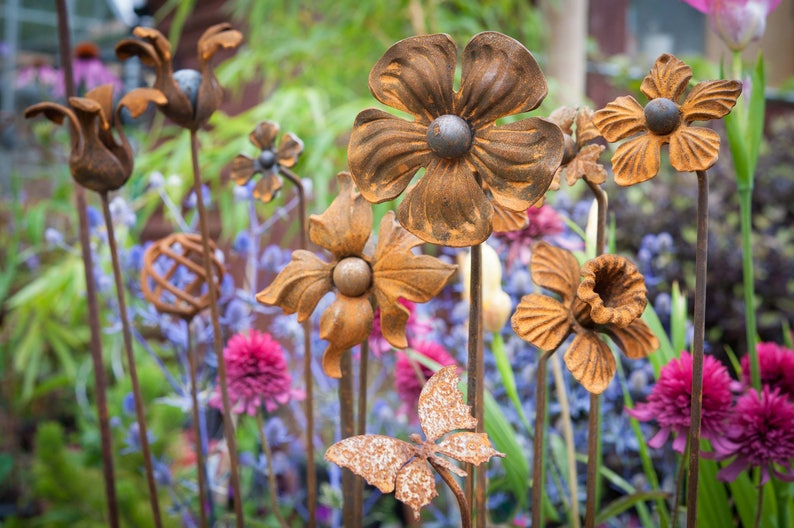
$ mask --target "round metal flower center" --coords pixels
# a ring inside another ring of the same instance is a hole
[[[333,283],[341,294],[350,297],[358,297],[364,294],[370,287],[372,280],[372,271],[368,263],[359,257],[348,257],[341,260],[335,267],[333,271]]]
[[[276,157],[273,151],[268,149],[261,152],[258,158],[259,165],[263,170],[267,170],[273,168],[276,163]]]
[[[681,112],[679,107],[674,101],[664,98],[658,98],[650,101],[646,106],[644,110],[645,119],[649,130],[653,133],[659,135],[666,135],[672,132],[679,126],[681,119]]]
[[[428,128],[427,135],[428,144],[432,151],[442,158],[456,158],[462,156],[470,150],[472,144],[473,134],[471,128],[465,120],[455,115],[446,114],[435,119]]]
[[[198,92],[202,81],[202,74],[196,70],[190,69],[183,69],[174,72],[173,77],[175,82],[188,98],[195,112],[197,105]]]

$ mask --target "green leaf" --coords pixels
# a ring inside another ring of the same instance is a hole
[[[765,72],[763,55],[759,52],[755,67],[751,74],[752,89],[749,100],[747,116],[747,123],[745,133],[745,140],[748,146],[749,168],[754,174],[757,165],[758,157],[761,143],[763,139],[763,135],[765,118]]]
[[[686,348],[686,336],[688,317],[686,296],[682,295],[677,281],[672,284],[670,322],[671,344],[676,355]]]
[[[678,357],[678,354],[673,347],[662,324],[652,306],[648,303],[642,317],[643,319],[660,341],[660,348],[655,352],[649,355],[648,358],[653,367],[657,379],[661,368],[674,358]]]
[[[508,486],[511,493],[519,503],[518,508],[524,507],[527,497],[527,491],[529,487],[529,465],[520,445],[517,441],[515,432],[503,414],[498,404],[487,390],[485,396],[485,429],[495,448],[506,455],[506,461],[503,465]]]
[[[724,484],[716,478],[718,467],[715,461],[701,457],[699,468],[698,509],[699,524],[703,526],[733,526],[731,515],[731,508]],[[746,497],[738,497],[732,492],[733,499],[737,504]]]
[[[502,335],[494,332],[491,350],[495,360],[498,371],[506,393],[513,405],[527,431],[531,433],[532,429],[526,417],[522,407],[516,386],[514,374],[505,350]]]
[[[666,498],[666,493],[662,491],[645,491],[623,496],[602,507],[596,517],[596,525],[601,524],[617,516],[631,508],[642,503],[655,500]],[[713,526],[709,525],[704,524],[704,526]]]

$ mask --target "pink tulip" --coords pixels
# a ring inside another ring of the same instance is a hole
[[[713,29],[733,51],[742,51],[750,42],[760,39],[765,30],[766,17],[779,5],[781,0],[683,0],[688,4],[698,10],[709,15],[710,22]]]

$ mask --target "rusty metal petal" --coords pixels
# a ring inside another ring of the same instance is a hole
[[[530,111],[538,107],[548,93],[546,80],[532,54],[517,40],[496,32],[484,32],[476,35],[470,40],[463,51],[461,85],[455,107],[455,114],[467,119],[476,132],[482,124],[491,123],[501,117]]]
[[[584,331],[577,334],[571,345],[565,354],[564,359],[567,367],[577,381],[590,393],[599,394],[603,392],[614,377],[616,370],[616,361],[608,345],[592,332]]]
[[[333,265],[324,262],[311,252],[303,250],[296,250],[292,255],[291,261],[277,276],[269,286],[257,294],[256,299],[262,304],[279,306],[286,314],[298,313],[298,321],[303,322],[311,315],[320,299],[331,290]]]
[[[430,503],[437,494],[435,482],[430,466],[425,459],[417,457],[402,468],[398,473],[396,481],[396,489],[395,498],[404,503],[412,508],[414,517],[417,521],[420,517],[420,512],[421,508]]]
[[[153,103],[159,106],[166,104],[167,100],[164,94],[159,90],[151,88],[137,88],[126,93],[118,103],[117,108],[124,107],[128,109],[132,118],[137,118],[145,112],[149,104]]]
[[[293,167],[297,162],[304,149],[304,145],[302,140],[292,133],[287,133],[282,136],[277,153],[277,160],[278,164],[284,167],[289,168]]]
[[[376,203],[394,199],[404,191],[419,168],[427,165],[434,158],[427,142],[427,127],[398,118],[378,109],[367,109],[358,114],[352,129],[348,150],[348,162],[351,173],[360,191],[369,202]]]
[[[456,366],[452,365],[441,369],[427,381],[420,394],[418,409],[419,420],[427,441],[433,442],[442,436],[452,431],[464,429],[474,429],[478,421],[471,415],[471,407],[463,402],[463,395],[458,387],[459,379]]]
[[[528,294],[521,299],[511,319],[511,325],[516,334],[524,340],[542,350],[547,351],[555,351],[572,330],[572,323],[569,310],[559,301],[548,296],[537,294]]]
[[[622,96],[609,103],[606,107],[595,112],[593,119],[594,124],[608,142],[615,142],[646,130],[644,111],[643,107],[631,96]]]
[[[254,186],[253,193],[253,197],[264,203],[270,203],[282,186],[282,182],[280,178],[274,174],[270,173],[265,173]]]
[[[442,454],[459,461],[469,463],[476,465],[489,461],[491,457],[504,457],[505,455],[495,450],[492,446],[487,434],[483,433],[465,432],[455,432],[447,436],[437,444],[436,452]]]
[[[371,234],[372,222],[372,209],[369,203],[353,188],[353,184],[350,174],[346,172],[340,172],[337,176],[340,188],[339,193],[326,211],[319,215],[312,215],[310,219],[309,234],[312,242],[328,250],[338,259],[354,255],[362,255],[365,246]]]
[[[453,40],[446,34],[436,34],[411,37],[398,42],[390,47],[372,69],[369,78],[370,90],[377,100],[388,106],[414,115],[418,121],[426,126],[437,117],[453,112],[453,81],[457,56],[457,48]]]
[[[368,338],[372,330],[374,314],[369,296],[348,297],[338,293],[336,299],[323,313],[320,320],[320,339],[328,340],[329,344],[323,355],[322,363],[324,372],[330,377],[338,379],[342,376],[340,362],[342,354],[352,347],[361,343]]]
[[[280,128],[279,124],[268,120],[258,123],[254,130],[249,135],[249,141],[260,150],[271,150],[273,147]]]
[[[722,118],[730,112],[742,91],[742,83],[734,80],[720,80],[716,81],[707,81],[698,83],[688,94],[681,107],[682,117],[688,123]]]
[[[551,122],[538,118],[529,118],[506,125],[487,128],[477,133],[470,156],[477,169],[493,195],[493,199],[505,207],[515,210],[525,210],[531,206],[546,193],[556,170],[562,160],[563,150],[563,135],[558,126]]]
[[[606,146],[595,144],[590,144],[583,147],[571,162],[560,171],[564,174],[569,185],[574,185],[580,178],[585,178],[592,183],[599,184],[603,184],[606,180],[606,169],[597,161],[604,150]]]
[[[663,54],[656,60],[654,65],[648,76],[645,77],[640,87],[641,92],[649,99],[665,98],[677,103],[683,93],[692,77],[692,71],[690,67],[672,55],[668,54]]]
[[[632,324],[625,328],[609,327],[605,328],[604,332],[608,334],[628,358],[633,359],[639,359],[644,358],[658,349],[660,345],[659,340],[645,322],[641,319],[636,319]]]
[[[644,278],[634,264],[624,257],[612,254],[605,254],[588,261],[582,266],[581,273],[582,280],[578,287],[577,294],[578,298],[590,305],[590,318],[598,325],[613,325],[619,328],[625,328],[641,315],[647,303],[646,290]]]
[[[415,255],[411,250],[423,242],[418,238],[404,229],[396,222],[393,211],[389,211],[382,219],[379,232],[378,242],[373,259],[374,291],[381,312],[380,319],[383,336],[395,347],[400,348],[407,346],[405,335],[405,325],[410,314],[406,308],[399,302],[400,298],[414,302],[427,302],[438,294],[458,268],[446,263],[437,258],[427,255]]]
[[[235,49],[242,43],[243,37],[242,33],[233,29],[231,25],[227,23],[220,23],[207,28],[199,39],[197,46],[199,64],[208,62],[219,49]]]
[[[593,122],[594,110],[588,107],[583,107],[578,110],[576,117],[576,140],[577,146],[581,149],[586,143],[602,136],[601,134]]]
[[[380,435],[372,434],[349,437],[338,442],[329,447],[324,456],[325,460],[349,469],[366,480],[371,485],[376,487],[383,493],[389,493],[394,491],[398,472],[415,453],[415,447],[404,441]]]
[[[681,172],[691,172],[708,169],[716,163],[719,155],[720,138],[716,132],[710,129],[699,127],[681,127],[669,137],[670,146],[669,151],[670,164],[677,170]]]
[[[560,295],[567,306],[575,297],[580,278],[580,268],[575,256],[569,251],[551,245],[541,240],[533,246],[530,268],[533,281],[539,286]]]
[[[72,155],[83,152],[84,144],[82,132],[80,125],[73,111],[68,107],[58,104],[50,102],[43,102],[31,106],[25,109],[24,116],[27,120],[42,114],[46,118],[56,124],[62,125],[66,117],[70,126],[71,148]]]
[[[248,156],[241,154],[234,158],[230,175],[237,185],[244,185],[248,183],[255,173],[254,160]]]
[[[235,49],[242,43],[243,37],[239,31],[233,29],[229,23],[221,23],[208,28],[200,38],[197,45],[198,53],[199,71],[201,75],[201,81],[198,89],[192,122],[183,126],[190,129],[197,129],[204,125],[219,106],[223,98],[223,89],[215,75],[209,60],[215,54],[218,49]]]
[[[492,219],[493,231],[499,233],[515,231],[525,228],[528,224],[529,220],[526,211],[527,210],[515,211],[502,206],[498,202],[492,201],[492,205],[494,214]]]
[[[666,142],[666,137],[647,133],[625,142],[618,146],[612,159],[613,169],[615,176],[615,181],[618,185],[625,186],[637,184],[655,177],[658,173],[660,166],[660,153],[661,145]]]
[[[558,125],[564,134],[573,135],[573,124],[577,114],[577,109],[572,107],[564,106],[556,109],[549,114],[548,119]]]

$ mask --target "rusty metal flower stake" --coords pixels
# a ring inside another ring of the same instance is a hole
[[[643,81],[640,89],[650,102],[643,108],[632,96],[620,97],[595,114],[594,123],[608,141],[613,142],[630,137],[617,148],[612,159],[616,182],[621,185],[631,185],[653,178],[659,171],[661,146],[669,143],[669,159],[673,168],[681,172],[696,172],[698,181],[696,264],[696,285],[694,314],[693,371],[690,427],[688,440],[689,458],[687,509],[687,526],[691,528],[696,525],[700,434],[702,407],[702,391],[708,224],[708,181],[707,170],[717,161],[720,143],[718,134],[707,128],[692,126],[692,122],[720,119],[730,112],[741,92],[742,84],[734,80],[707,81],[696,84],[679,104],[692,76],[691,68],[672,55],[664,54],[657,59],[653,68]]]
[[[69,97],[69,107],[49,102],[40,103],[26,109],[25,116],[29,118],[42,114],[57,124],[62,124],[66,118],[70,126],[72,145],[69,164],[73,178],[80,185],[100,194],[108,239],[125,350],[132,386],[141,447],[145,465],[150,502],[155,525],[162,526],[144,410],[133,352],[131,332],[108,195],[125,184],[131,175],[133,167],[133,154],[128,141],[121,128],[120,111],[125,107],[133,117],[139,117],[151,102],[162,104],[166,98],[157,90],[144,88],[131,91],[122,97],[116,108],[112,107],[112,85],[108,84],[92,90],[83,97]],[[114,127],[118,135],[118,140],[114,134]]]
[[[451,474],[466,477],[466,472],[449,461],[446,457],[473,465],[479,465],[503,454],[493,449],[486,433],[459,431],[475,429],[478,420],[471,415],[471,407],[462,403],[463,395],[458,387],[459,381],[455,366],[446,366],[428,380],[421,393],[418,405],[419,418],[425,441],[417,434],[411,434],[411,443],[381,435],[360,435],[344,439],[327,449],[325,459],[351,470],[384,493],[396,492],[394,497],[412,508],[415,519],[419,520],[421,508],[430,503],[437,493],[430,466],[436,470],[455,495],[460,509],[462,526],[466,528],[471,527],[471,515],[466,497]]]
[[[264,203],[270,202],[282,186],[279,174],[288,179],[295,185],[298,195],[298,208],[300,232],[299,247],[305,251],[308,247],[306,217],[307,208],[305,190],[300,178],[290,170],[297,162],[304,149],[303,141],[292,133],[284,133],[277,148],[275,142],[281,128],[276,122],[262,121],[249,135],[249,141],[261,151],[256,158],[241,154],[234,158],[231,177],[239,185],[247,185],[255,175],[261,176],[253,188],[253,197]],[[306,428],[306,471],[308,528],[316,527],[316,503],[317,483],[316,466],[314,458],[314,429],[313,384],[311,345],[311,323],[308,319],[302,323],[304,336],[304,357],[303,368],[304,372]],[[250,254],[254,260],[258,252],[258,236],[252,236],[254,247]],[[256,267],[252,265],[252,286],[256,289]],[[251,215],[257,215],[252,202]]]
[[[187,328],[187,351],[191,389],[192,417],[197,469],[199,515],[200,526],[205,527],[213,525],[207,518],[207,505],[212,515],[212,501],[207,484],[206,468],[200,424],[200,409],[198,401],[197,376],[198,357],[192,346],[190,326],[194,317],[210,305],[210,291],[219,289],[224,272],[222,264],[215,256],[215,245],[211,244],[213,254],[211,263],[212,275],[207,276],[202,262],[203,254],[201,237],[193,234],[178,233],[170,235],[149,246],[144,254],[140,280],[141,290],[145,299],[160,312],[176,316],[184,320]],[[180,277],[183,283],[174,283],[175,277]]]
[[[133,32],[139,39],[124,39],[116,45],[116,54],[122,61],[136,55],[145,64],[154,68],[156,75],[154,86],[166,96],[166,103],[158,106],[164,115],[190,132],[192,165],[194,178],[194,189],[199,217],[205,275],[212,277],[209,226],[208,217],[204,202],[202,181],[199,163],[199,146],[197,132],[208,120],[221,103],[223,91],[210,62],[214,54],[220,49],[235,50],[241,43],[243,38],[241,33],[226,23],[210,26],[201,36],[197,45],[198,70],[186,69],[173,72],[170,43],[157,29],[138,27]],[[230,478],[234,496],[234,505],[237,528],[243,528],[244,524],[235,431],[232,419],[227,384],[226,367],[222,352],[223,348],[216,291],[210,287],[209,299],[214,341],[214,348],[218,362],[218,371],[224,415],[224,432],[230,455]]]

